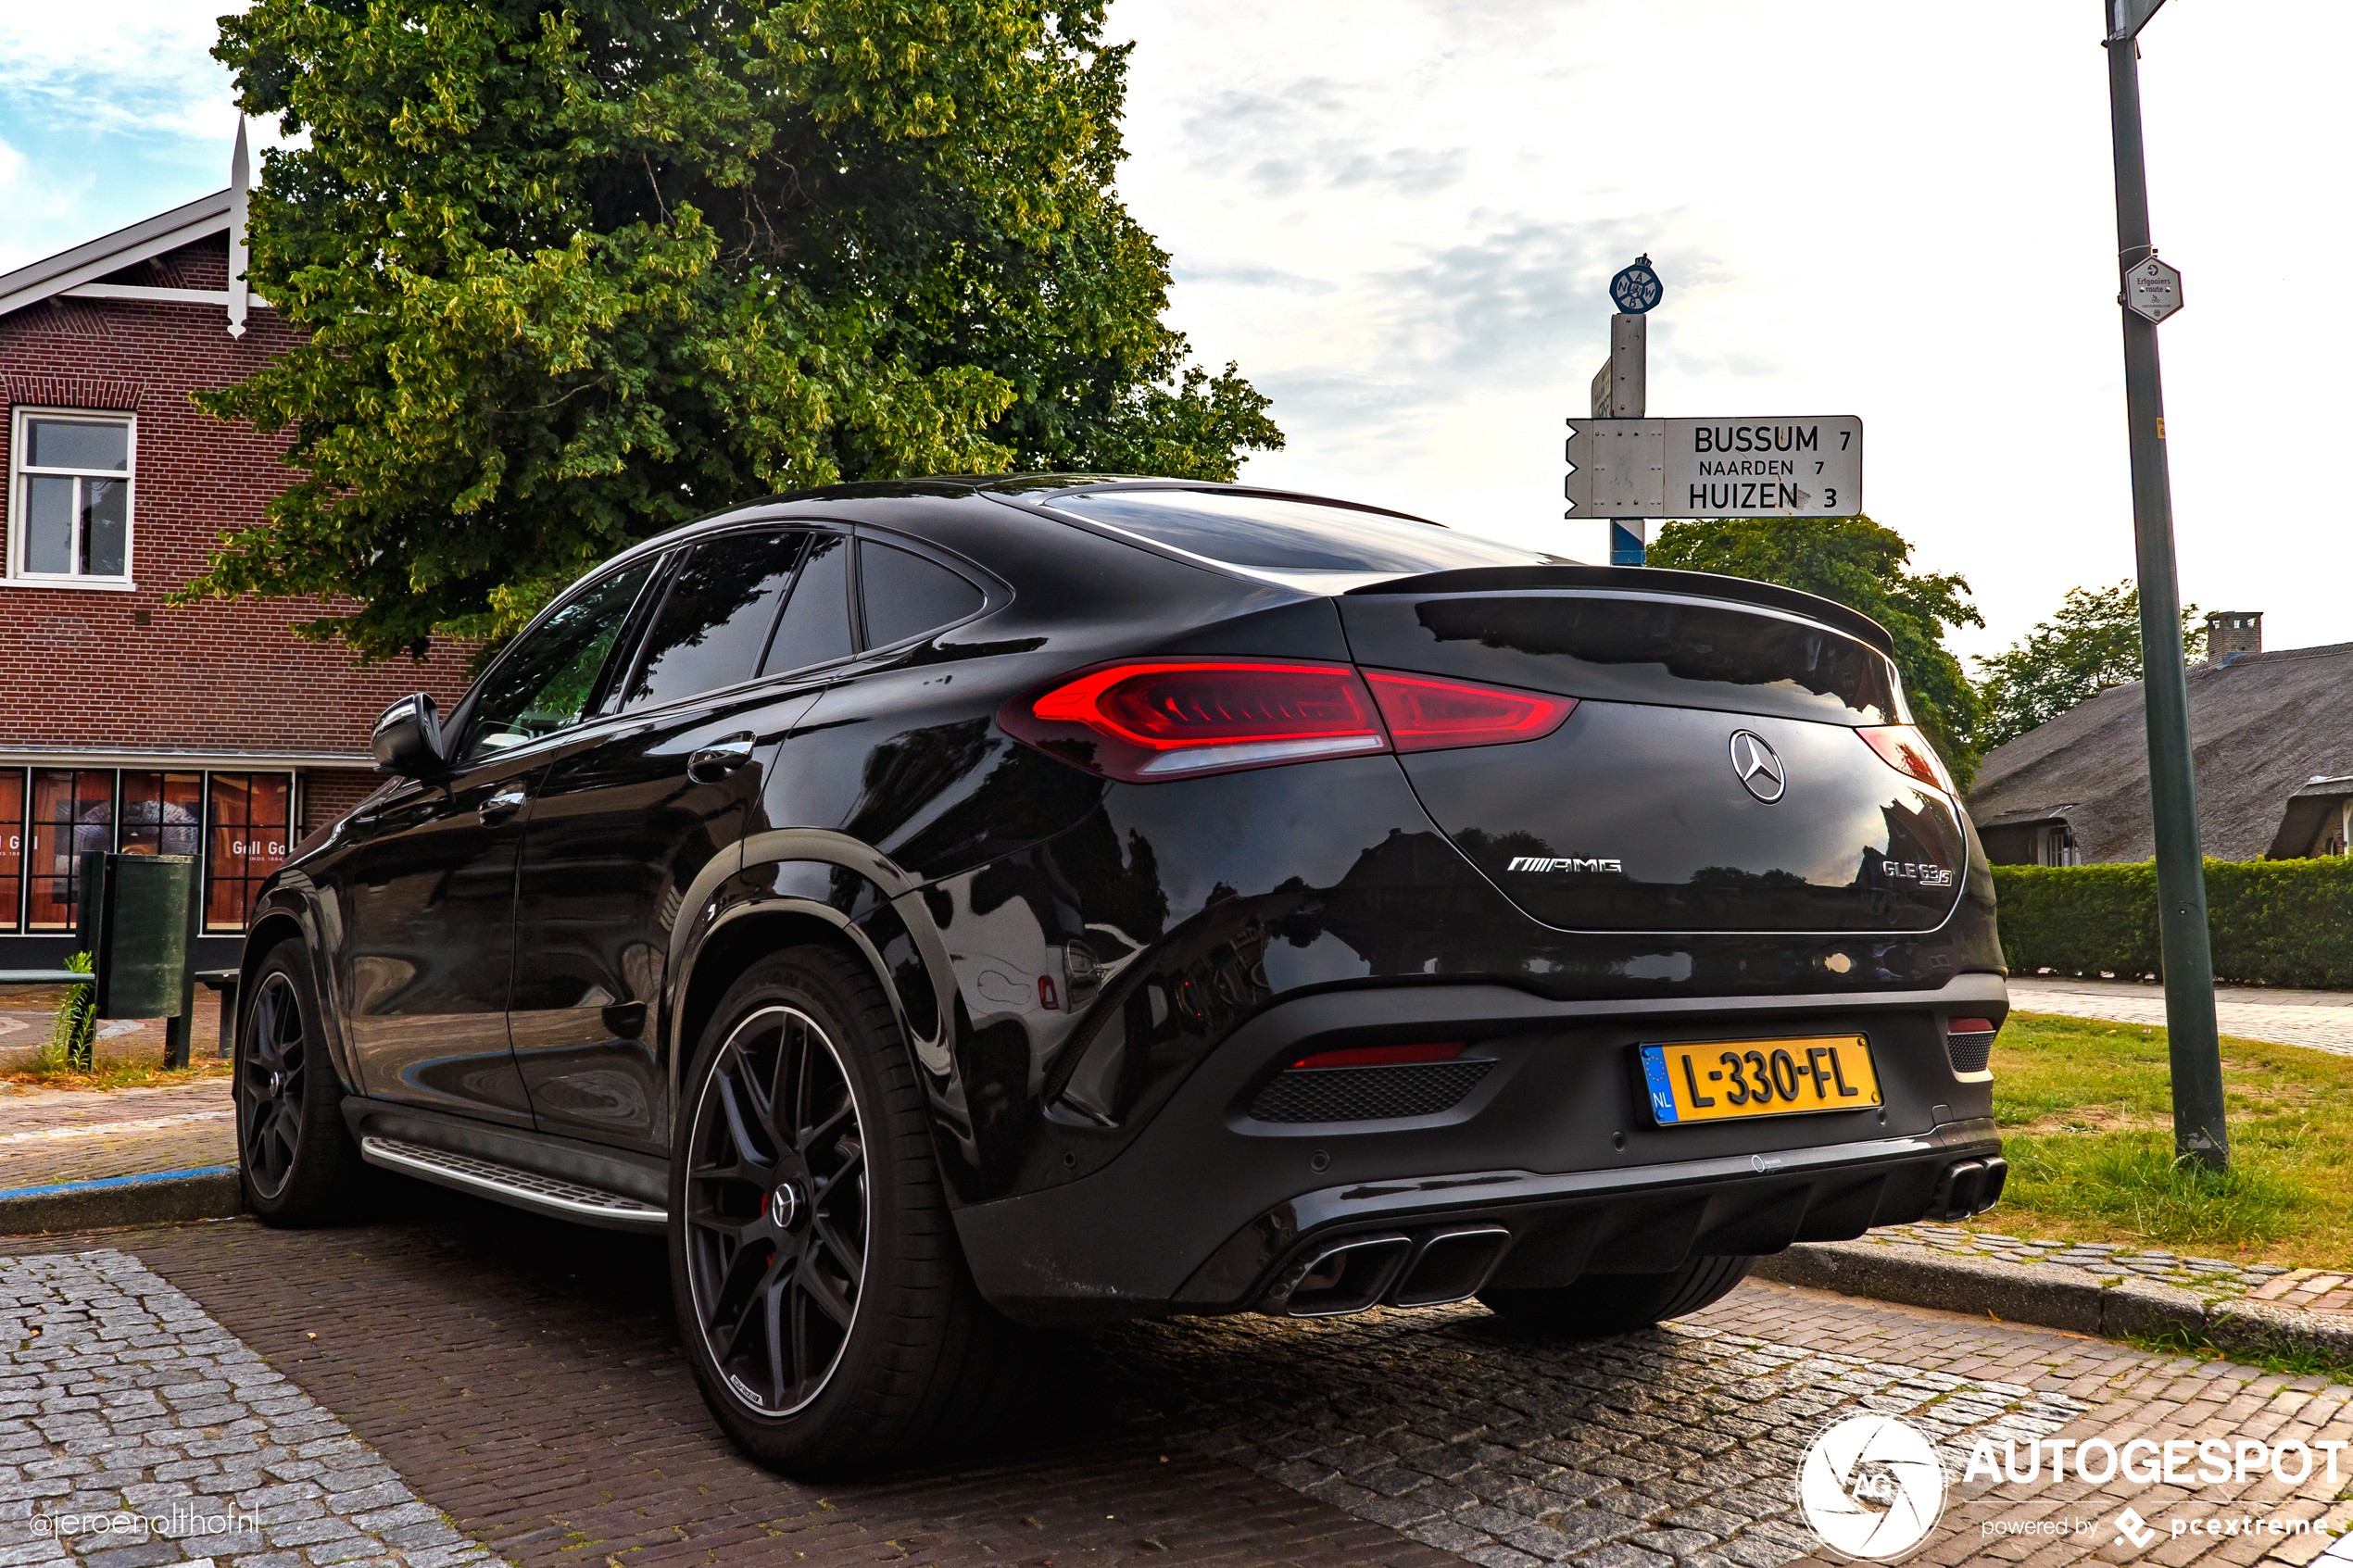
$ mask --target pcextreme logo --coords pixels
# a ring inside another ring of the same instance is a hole
[[[1801,1463],[1797,1497],[1807,1522],[1829,1548],[1842,1555],[1862,1561],[1890,1561],[1904,1555],[1926,1538],[1940,1518],[1946,1499],[1946,1476],[1932,1442],[1918,1429],[1894,1415],[1864,1414],[1839,1421],[1818,1434]]]

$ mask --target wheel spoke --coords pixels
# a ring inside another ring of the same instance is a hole
[[[816,1375],[809,1337],[808,1295],[803,1289],[794,1288],[789,1291],[793,1363],[795,1374],[794,1386],[797,1390],[810,1382]]]
[[[761,1295],[761,1303],[766,1351],[769,1362],[772,1407],[783,1408],[787,1383],[785,1338],[784,1298],[787,1293],[786,1278],[774,1278],[765,1284]],[[801,1364],[799,1356],[799,1346],[795,1343],[792,1383],[797,1386]]]
[[[265,1073],[275,1070],[278,1060],[278,988],[273,985],[265,986],[256,1003],[249,1055],[256,1060],[256,1063]]]
[[[811,1265],[811,1256],[805,1254],[794,1277],[800,1291],[845,1332],[849,1328],[854,1315],[854,1307],[848,1295],[838,1290]]]
[[[772,1161],[760,1157],[736,1099],[736,1085],[730,1077],[715,1072],[712,1082],[720,1097],[729,1135],[736,1149],[739,1167],[763,1173],[772,1168]]]
[[[839,1234],[829,1221],[820,1214],[812,1223],[812,1240],[831,1253],[848,1278],[855,1280],[862,1273],[862,1248],[854,1247]]]

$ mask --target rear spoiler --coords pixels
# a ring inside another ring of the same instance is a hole
[[[1621,568],[1567,564],[1466,568],[1390,579],[1347,590],[1349,596],[1498,592],[1552,589],[1583,589],[1627,593],[1673,594],[1756,606],[1797,615],[1856,637],[1891,658],[1894,652],[1891,633],[1875,620],[1827,598],[1777,584],[1725,575],[1652,568]]]

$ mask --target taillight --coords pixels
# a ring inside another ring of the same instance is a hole
[[[1540,738],[1558,728],[1575,709],[1577,699],[1379,671],[1364,671],[1396,748],[1402,752],[1514,743]]]
[[[1577,705],[1573,698],[1330,664],[1241,660],[1172,660],[1119,662],[1078,675],[1032,698],[1017,698],[1000,711],[999,721],[1010,734],[1081,766],[1125,782],[1142,783],[1345,756],[1497,745],[1539,738],[1558,728]]]
[[[1958,792],[1935,749],[1917,728],[1906,724],[1860,728],[1856,733],[1894,770],[1952,795]]]
[[[1366,685],[1353,667],[1282,661],[1124,662],[1086,673],[1026,702],[1017,698],[1000,712],[1000,724],[1019,737],[1092,770],[1126,782],[1147,782],[1314,759],[1387,752],[1390,746]]]

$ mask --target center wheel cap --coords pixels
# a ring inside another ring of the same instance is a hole
[[[778,1229],[788,1229],[799,1212],[801,1206],[800,1198],[793,1184],[787,1181],[780,1184],[771,1192],[768,1208],[770,1220]]]

